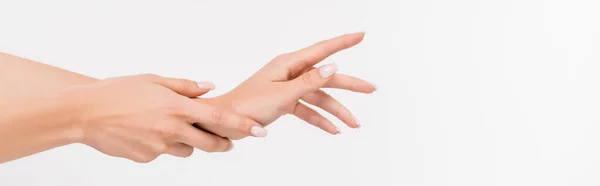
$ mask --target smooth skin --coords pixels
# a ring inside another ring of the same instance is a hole
[[[196,100],[200,102],[218,106],[249,117],[265,126],[271,123],[283,115],[292,114],[303,120],[332,134],[339,134],[340,130],[330,121],[314,110],[299,101],[300,100],[324,110],[335,116],[351,128],[359,128],[360,124],[347,108],[334,98],[323,91],[322,88],[343,89],[363,93],[373,93],[378,87],[361,79],[346,75],[337,73],[337,64],[324,65],[318,68],[312,67],[335,53],[359,44],[364,39],[364,33],[354,33],[340,36],[321,42],[300,50],[278,56],[253,75],[230,92],[214,98]],[[208,130],[213,131],[220,135],[235,139],[243,138],[248,135],[223,131],[208,125]]]
[[[122,157],[138,162],[149,162],[164,153],[187,158],[193,151],[193,147],[209,152],[222,152],[231,149],[231,143],[229,139],[199,130],[192,126],[193,123],[202,123],[207,126],[217,125],[225,129],[250,131],[251,127],[261,125],[248,118],[210,105],[198,103],[188,98],[199,95],[200,90],[182,85],[182,80],[159,77],[152,74],[126,77],[112,78],[85,85],[73,86],[60,91],[40,96],[4,102],[0,107],[2,114],[0,118],[0,147],[0,163],[52,148],[73,143],[83,143],[111,156]]]
[[[6,54],[0,54],[0,101],[0,112],[4,113],[0,118],[0,136],[6,136],[0,139],[0,163],[70,143],[84,143],[112,156],[128,158],[137,162],[149,162],[162,153],[183,157],[190,156],[194,147],[210,152],[230,150],[233,144],[226,138],[239,139],[249,136],[265,137],[267,132],[261,126],[266,126],[285,114],[292,114],[333,134],[340,133],[334,125],[316,112],[297,100],[302,100],[331,113],[353,128],[359,127],[358,122],[343,105],[319,89],[324,88],[343,89],[370,94],[377,88],[373,85],[354,77],[335,73],[338,67],[332,64],[315,69],[313,66],[334,53],[358,44],[364,38],[364,33],[353,33],[327,40],[296,52],[280,55],[251,77],[230,92],[214,98],[195,98],[214,88],[212,84],[205,82],[198,83],[188,80],[167,78],[154,75],[140,75],[101,80]],[[39,92],[54,92],[42,96]],[[192,127],[192,122],[203,131]]]

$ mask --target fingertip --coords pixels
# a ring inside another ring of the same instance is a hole
[[[197,84],[200,89],[210,90],[214,90],[216,86],[215,85],[214,83],[207,81],[201,81],[197,82]]]
[[[328,78],[337,72],[339,68],[338,67],[336,63],[330,63],[332,64],[327,64],[322,66],[318,68],[320,74],[322,78],[327,79]]]
[[[322,128],[322,130],[332,135],[337,135],[341,134],[341,130],[337,127],[330,127],[326,128]]]
[[[364,37],[366,34],[366,32],[364,31],[357,31],[353,32],[349,32],[345,34],[341,35],[342,36],[360,37]]]
[[[229,140],[229,145],[225,151],[223,152],[228,152],[232,150],[234,146],[234,145],[233,141]]]
[[[266,137],[268,132],[268,131],[261,126],[252,126],[250,131],[251,135],[255,136],[256,137]]]
[[[364,91],[358,91],[362,93],[370,94],[378,90],[380,88],[377,85],[371,82],[364,81],[365,83],[360,87],[364,87],[363,90]]]
[[[351,115],[353,119],[355,124],[354,128],[356,129],[361,128],[361,125],[358,119],[353,115]]]
[[[362,31],[354,33],[357,35],[362,39],[363,39],[366,34],[366,32],[365,31]]]
[[[346,35],[350,37],[354,40],[353,41],[352,43],[358,44],[358,43],[362,42],[362,41],[364,38],[366,34],[364,31],[359,31],[361,32],[357,32]]]
[[[245,133],[251,136],[258,137],[265,137],[267,134],[268,132],[265,128],[264,130],[264,126],[254,120],[248,118],[247,120],[246,118],[246,127],[244,127],[244,133]]]
[[[330,121],[328,120],[323,121],[327,123],[321,128],[324,130],[333,135],[337,135],[341,134],[341,130]]]

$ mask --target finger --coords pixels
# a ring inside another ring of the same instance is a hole
[[[292,91],[289,93],[299,98],[304,95],[308,93],[313,92],[319,89],[325,85],[332,77],[336,73],[338,69],[336,64],[328,64],[312,70],[308,71],[292,80],[288,82],[286,82],[287,86],[291,86],[287,90]]]
[[[225,130],[235,131],[247,135],[251,135],[257,137],[264,137],[267,135],[267,131],[258,123],[251,119],[210,105],[197,102],[190,100],[184,100],[184,107],[183,114],[188,118],[190,123],[200,123],[203,127],[210,128],[217,128]]]
[[[355,118],[347,108],[334,98],[328,94],[321,90],[317,90],[316,92],[310,93],[306,95],[301,98],[303,100],[307,103],[318,107],[330,113],[338,118],[348,126],[352,128],[359,128],[360,126],[359,122]]]
[[[185,158],[191,156],[194,150],[194,148],[193,147],[183,143],[176,142],[170,145],[169,145],[165,152],[166,153],[175,156]]]
[[[186,79],[170,78],[162,77],[155,75],[149,75],[153,82],[159,84],[176,92],[181,95],[192,98],[200,96],[215,88],[215,85],[211,82],[203,81],[197,82],[190,80]]]
[[[178,133],[177,141],[184,143],[207,152],[223,152],[228,151],[232,147],[230,139],[225,138],[215,135],[207,133],[201,130],[199,130],[188,124],[182,124],[182,126]]]
[[[336,73],[324,86],[324,88],[329,88],[342,89],[356,92],[365,93],[371,93],[377,90],[377,86],[364,80],[354,77],[347,75]]]
[[[351,47],[356,45],[362,41],[365,35],[362,31],[358,33],[346,34],[317,43],[313,45],[292,53],[293,59],[298,59],[290,69],[295,69],[299,70],[311,67],[330,56],[340,51]]]
[[[339,73],[336,73],[324,86],[323,88],[331,88],[348,90],[356,92],[365,93],[371,93],[377,90],[378,88],[377,86],[364,80],[351,76]],[[300,74],[316,69],[315,67],[311,67],[304,70],[300,72]]]
[[[296,105],[294,110],[292,114],[305,121],[312,125],[322,129],[323,130],[332,134],[339,134],[340,130],[335,126],[327,119],[314,110],[303,104],[299,102]]]

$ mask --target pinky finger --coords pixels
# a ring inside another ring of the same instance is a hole
[[[294,111],[292,114],[301,119],[319,128],[332,134],[339,134],[340,130],[327,119],[314,110],[303,104],[299,102],[298,102],[295,107]]]

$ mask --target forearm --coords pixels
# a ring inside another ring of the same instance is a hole
[[[7,54],[0,53],[0,102],[16,99],[52,92],[74,85],[86,84],[98,81],[97,79],[73,72],[41,63]]]
[[[33,97],[36,99],[23,99],[0,102],[0,133],[0,163],[12,160],[47,150],[52,148],[69,144],[75,142],[80,134],[74,126],[78,123],[75,119],[77,109],[76,104],[68,100],[68,95],[52,94],[45,94],[45,95]]]

